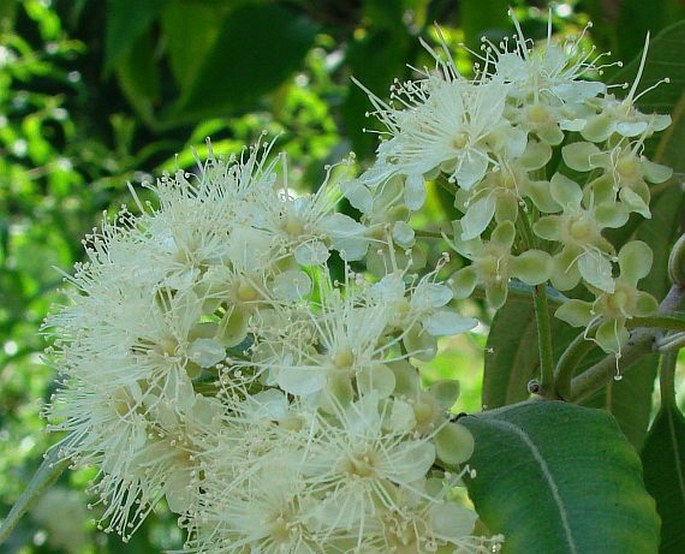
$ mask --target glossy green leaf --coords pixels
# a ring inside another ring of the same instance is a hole
[[[150,126],[155,126],[154,105],[159,96],[160,90],[160,79],[158,66],[154,58],[154,48],[149,34],[144,34],[139,37],[129,51],[120,59],[115,68],[117,79],[128,100],[142,119]]]
[[[497,312],[493,320],[487,340],[484,367],[483,396],[483,405],[485,409],[491,409],[528,399],[527,385],[530,380],[539,377],[539,356],[537,350],[537,335],[535,317],[532,301],[509,298],[508,302]]]
[[[633,365],[619,380],[611,380],[604,389],[582,403],[583,406],[606,409],[614,416],[629,442],[637,449],[641,448],[646,436],[651,416],[653,390],[659,358],[657,354],[649,354]],[[603,355],[595,355],[588,361],[599,361]],[[584,368],[590,364],[584,364]]]
[[[646,553],[656,552],[659,544],[659,520],[652,497],[647,493],[642,478],[642,468],[636,452],[626,440],[615,421],[608,413],[555,401],[533,401],[461,418],[460,422],[474,434],[476,447],[468,465],[475,471],[475,478],[466,479],[469,493],[482,520],[491,532],[505,535],[503,554],[533,553],[556,554],[600,554],[625,552]]]
[[[685,416],[671,403],[666,403],[659,412],[650,430],[642,452],[642,460],[644,468],[644,478],[647,489],[656,500],[657,510],[662,520],[661,543],[659,551],[662,554],[679,554],[685,551]]]
[[[188,93],[196,79],[203,65],[197,60],[202,60],[212,49],[218,37],[226,10],[219,5],[208,5],[186,0],[175,0],[167,4],[161,14],[161,22],[171,69],[182,93]],[[202,32],[189,33],[187,29],[202,29]]]
[[[301,65],[304,56],[313,42],[317,27],[309,20],[277,4],[244,4],[232,11],[223,19],[217,38],[212,47],[202,58],[195,61],[200,65],[196,76],[176,107],[169,115],[170,119],[182,121],[203,117],[222,116],[232,109],[254,103],[264,94],[274,89]]]
[[[107,19],[105,37],[105,60],[104,67],[105,71],[112,68],[124,54],[128,52],[139,38],[146,32],[167,0],[108,0],[106,13]]]

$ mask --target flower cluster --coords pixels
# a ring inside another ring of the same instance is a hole
[[[507,299],[507,282],[514,277],[531,286],[549,282],[561,292],[583,285],[597,296],[589,319],[606,318],[596,341],[605,351],[619,354],[627,339],[625,319],[646,314],[656,303],[640,295],[640,301],[617,301],[622,308],[608,309],[605,297],[623,296],[627,281],[633,288],[646,271],[623,267],[628,263],[647,263],[651,258],[639,247],[641,255],[617,257],[614,247],[603,235],[604,230],[624,226],[632,212],[649,218],[650,184],[662,183],[671,177],[671,169],[648,160],[644,154],[645,140],[670,125],[670,115],[643,114],[635,107],[636,91],[646,58],[646,47],[636,81],[624,99],[617,99],[609,87],[591,77],[602,73],[602,56],[582,48],[582,37],[555,45],[551,38],[551,26],[546,44],[539,48],[525,38],[515,18],[517,34],[496,45],[486,40],[472,79],[461,76],[444,43],[447,60],[428,47],[436,62],[435,71],[425,70],[417,79],[394,83],[388,103],[368,91],[377,117],[385,127],[374,164],[343,192],[371,226],[380,212],[396,214],[399,222],[404,222],[424,204],[428,180],[451,190],[460,217],[441,229],[452,248],[472,263],[452,276],[456,296],[468,297],[477,285],[484,287],[489,304],[498,309]],[[586,323],[588,318],[569,317],[569,308],[562,308],[556,315],[571,324]],[[622,270],[628,277],[616,276],[616,261]]]
[[[99,469],[91,489],[97,494],[105,528],[128,538],[162,498],[188,530],[187,547],[194,552],[346,553],[351,552],[489,552],[501,539],[472,537],[476,514],[462,505],[454,493],[474,446],[470,432],[446,416],[458,395],[458,383],[446,380],[424,390],[412,359],[431,359],[436,353],[436,337],[464,332],[477,323],[457,314],[451,306],[453,290],[437,279],[437,270],[420,278],[398,267],[376,282],[345,268],[340,283],[332,277],[326,262],[332,249],[346,262],[362,258],[373,240],[366,227],[334,209],[341,194],[330,175],[314,195],[294,196],[278,169],[279,157],[268,163],[269,144],[226,162],[212,156],[196,175],[179,172],[150,187],[157,203],[137,201],[139,216],[124,209],[85,240],[88,260],[76,268],[70,302],[48,318],[45,329],[56,338],[50,357],[63,380],[47,411],[52,430],[67,432],[56,448],[76,466],[93,465]]]
[[[288,188],[284,156],[271,156],[272,144],[261,144],[226,162],[211,154],[195,175],[180,171],[147,187],[155,200],[144,203],[134,191],[138,215],[124,209],[85,239],[87,259],[71,277],[71,301],[46,320],[46,331],[55,338],[49,356],[63,380],[47,411],[52,430],[66,433],[57,446],[63,458],[99,469],[92,486],[105,528],[128,538],[163,499],[187,531],[186,551],[209,553],[481,553],[497,551],[503,538],[474,536],[475,513],[461,503],[457,489],[475,447],[470,431],[447,415],[459,395],[458,382],[445,380],[424,388],[415,362],[435,357],[438,338],[471,330],[477,321],[457,314],[454,303],[482,287],[492,308],[504,306],[512,278],[543,291],[548,281],[561,292],[584,286],[595,300],[566,300],[555,314],[565,322],[597,330],[592,340],[617,357],[629,338],[625,322],[654,312],[657,300],[637,287],[652,265],[649,246],[632,240],[617,251],[604,232],[625,225],[632,213],[649,218],[650,184],[665,182],[672,172],[645,157],[645,140],[671,123],[668,116],[641,113],[634,105],[639,77],[624,99],[618,100],[607,86],[589,77],[602,70],[601,57],[572,41],[535,48],[516,23],[517,35],[497,45],[487,42],[472,78],[461,76],[448,52],[446,61],[429,47],[437,66],[406,82],[395,82],[389,103],[371,94],[376,114],[386,128],[375,163],[355,179],[345,175],[347,162],[329,168],[318,192],[300,197]],[[469,265],[456,266],[446,253],[429,269],[422,236],[414,229],[412,215],[425,205],[428,180],[449,189],[460,216],[433,230]],[[343,196],[362,214],[359,221],[335,210]]]

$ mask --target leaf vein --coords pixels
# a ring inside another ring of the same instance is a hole
[[[569,548],[572,554],[577,554],[577,549],[569,522],[568,514],[554,477],[550,471],[549,467],[536,445],[524,431],[524,430],[510,422],[498,420],[497,424],[502,426],[520,438],[529,449],[533,457],[538,464],[545,480],[549,487],[553,499],[558,509],[561,521]]]

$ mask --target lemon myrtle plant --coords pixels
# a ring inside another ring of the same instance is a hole
[[[683,242],[656,244],[639,226],[661,216],[652,199],[682,205],[678,179],[656,145],[681,116],[642,110],[636,102],[651,90],[640,83],[648,65],[648,41],[628,86],[601,81],[607,58],[574,39],[533,44],[514,19],[516,33],[500,43],[484,42],[469,73],[458,68],[445,39],[439,49],[425,45],[434,61],[409,80],[394,82],[388,96],[361,83],[381,128],[374,162],[360,170],[353,155],[328,168],[315,194],[299,195],[288,186],[287,160],[275,140],[263,138],[232,158],[210,154],[192,173],[180,170],[147,184],[145,194],[131,186],[135,209],[122,209],[83,239],[87,259],[64,277],[69,299],[46,318],[43,331],[53,340],[45,358],[60,374],[60,385],[44,411],[49,430],[60,436],[28,490],[3,523],[0,537],[6,537],[28,504],[66,467],[96,467],[90,490],[99,526],[128,540],[161,502],[176,514],[186,537],[184,552],[286,553],[655,552],[683,542],[682,499],[670,500],[661,491],[673,472],[682,477],[683,419],[675,403],[675,358],[685,336]],[[469,302],[482,302],[495,313],[488,340],[482,413],[459,413],[459,382],[447,379],[425,385],[420,366],[438,356],[438,340],[473,330],[479,323],[468,311]],[[631,402],[633,375],[653,381],[658,363],[662,406],[645,441],[646,425],[613,408],[612,398]],[[427,198],[436,190],[448,201],[444,219],[425,222]],[[667,265],[672,287],[665,296],[643,282]]]

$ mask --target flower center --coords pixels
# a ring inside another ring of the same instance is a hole
[[[256,300],[259,298],[259,292],[253,285],[246,281],[241,280],[237,290],[237,300],[244,302],[248,302]]]
[[[549,115],[546,107],[539,103],[537,103],[529,107],[528,116],[531,123],[536,124],[541,124],[549,122]]]
[[[578,243],[585,245],[590,243],[594,239],[595,233],[595,225],[589,220],[583,217],[575,220],[571,223],[569,231],[572,238]]]
[[[336,368],[341,369],[347,369],[351,368],[354,362],[354,355],[351,349],[345,348],[334,353],[331,357],[332,361]]]
[[[457,133],[452,142],[452,144],[457,150],[461,150],[465,148],[468,143],[469,139],[468,134],[464,132]]]
[[[375,474],[375,468],[378,462],[377,456],[375,452],[368,452],[357,456],[351,456],[346,459],[343,464],[343,471],[349,474],[364,478],[370,477]]]
[[[636,177],[639,173],[638,169],[638,165],[635,160],[632,156],[624,156],[619,159],[616,165],[616,169],[620,176],[627,179]]]

